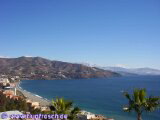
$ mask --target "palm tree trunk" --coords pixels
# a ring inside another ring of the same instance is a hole
[[[137,120],[142,120],[141,113],[138,113]]]

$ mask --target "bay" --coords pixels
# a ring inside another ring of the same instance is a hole
[[[124,90],[125,91],[131,92],[136,88],[146,88],[147,92],[149,95],[160,96],[160,76],[131,76],[127,77],[123,77],[105,78],[87,79],[69,80],[23,80],[20,85],[22,88],[28,91],[41,96],[50,100],[57,97],[62,97],[66,99],[72,100],[74,102],[75,106],[79,106],[80,108],[94,113],[103,115],[108,117],[109,118],[113,118],[116,120],[135,120],[136,116],[134,112],[132,113],[125,113],[122,109],[124,105],[128,103],[126,99],[123,95]],[[160,120],[160,110],[158,110],[152,113],[144,113],[143,117],[144,119],[145,120]]]

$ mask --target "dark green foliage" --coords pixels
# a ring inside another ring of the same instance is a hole
[[[68,116],[68,120],[76,120],[77,118],[77,114],[81,113],[80,112],[80,109],[78,107],[74,107],[73,104],[73,102],[71,101],[66,100],[62,98],[57,98],[56,100],[52,100],[52,106],[49,108],[53,108],[51,110],[56,114],[67,114]]]
[[[6,100],[7,100],[6,96],[1,93],[3,92],[0,92],[0,112],[2,112],[6,110],[6,106],[5,108],[6,104]]]
[[[68,117],[69,120],[76,120],[77,118],[77,113],[78,115],[80,113],[80,109],[77,107],[76,107],[72,109]]]
[[[19,99],[14,101],[16,105],[16,108],[19,108],[20,111],[27,111],[28,109],[28,107],[26,101],[23,99]]]
[[[1,91],[0,94],[0,112],[15,110],[17,110],[26,112],[30,112],[32,114],[37,114],[41,113],[41,110],[39,109],[33,109],[35,108],[31,106],[31,104],[26,103],[26,100],[22,98],[16,99],[10,99],[10,98],[5,96]]]
[[[15,110],[16,110],[17,107],[16,102],[14,99],[7,98],[6,104],[5,109],[6,107],[6,111]]]
[[[142,120],[142,117],[141,116],[144,111],[149,112],[151,112],[157,109],[160,105],[160,98],[158,97],[147,97],[147,94],[145,89],[135,89],[133,93],[133,95],[131,95],[127,92],[124,93],[124,96],[128,99],[129,103],[124,109],[125,112],[129,112],[134,111],[137,113],[137,120]]]

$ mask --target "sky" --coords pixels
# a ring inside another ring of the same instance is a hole
[[[0,0],[0,56],[3,57],[36,56],[41,56],[53,60],[57,60],[69,62],[88,63],[103,66],[107,66],[138,67],[150,67],[160,69],[160,0]]]

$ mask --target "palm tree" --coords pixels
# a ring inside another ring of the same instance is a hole
[[[53,112],[57,114],[67,114],[68,116],[68,120],[76,120],[77,116],[77,114],[81,113],[80,112],[80,109],[77,107],[73,107],[73,102],[71,101],[66,100],[62,98],[58,98],[54,100],[52,100],[52,106],[50,107]]]
[[[160,98],[158,97],[145,97],[147,96],[146,91],[145,89],[135,89],[133,95],[131,95],[127,92],[124,93],[125,97],[129,100],[129,103],[126,108],[125,106],[123,109],[125,112],[129,112],[134,111],[137,113],[137,120],[142,120],[142,114],[145,110],[147,112],[151,112],[155,110],[157,109],[155,108],[158,108],[160,104],[160,100],[159,102]]]
[[[80,112],[80,109],[77,107],[76,107],[72,109],[68,117],[69,120],[77,120],[77,114],[81,113]]]

